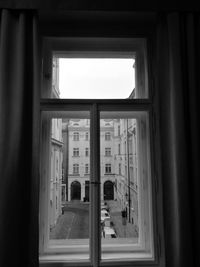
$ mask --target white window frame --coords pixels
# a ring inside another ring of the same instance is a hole
[[[161,257],[160,249],[161,245],[160,238],[156,229],[156,225],[159,226],[160,232],[163,233],[161,224],[156,216],[157,214],[154,207],[155,197],[151,196],[153,209],[152,218],[152,239],[154,252],[153,253],[153,258],[151,259],[141,254],[139,258],[128,260],[117,261],[99,262],[99,254],[101,250],[100,243],[99,223],[97,223],[100,216],[99,211],[99,199],[95,196],[100,196],[100,189],[97,185],[100,178],[98,168],[93,167],[96,161],[98,167],[99,156],[98,154],[99,150],[99,125],[96,124],[96,117],[99,117],[99,110],[110,110],[109,103],[114,103],[113,110],[118,110],[118,103],[120,104],[124,103],[122,110],[143,110],[148,112],[149,118],[149,122],[152,126],[153,121],[152,110],[152,103],[150,98],[144,99],[138,99],[118,101],[107,102],[107,105],[100,101],[93,102],[89,102],[91,112],[91,132],[90,136],[94,136],[90,142],[92,151],[91,170],[91,174],[95,180],[91,179],[90,199],[93,199],[90,212],[92,213],[91,221],[94,226],[92,229],[91,242],[94,246],[90,248],[92,256],[91,263],[84,263],[76,262],[61,263],[57,260],[48,260],[48,257],[40,257],[40,266],[95,266],[121,266],[150,266],[164,266]],[[103,49],[103,54],[99,52],[94,44],[99,43],[90,38],[63,38],[59,39],[53,38],[46,38],[44,45],[44,71],[43,88],[41,104],[41,110],[53,110],[54,108],[65,110],[67,104],[70,106],[70,101],[54,99],[47,99],[52,96],[48,88],[51,88],[52,82],[51,78],[52,64],[52,50],[61,55],[66,55],[72,57],[78,57],[82,54],[93,57],[109,55],[112,57],[121,53],[121,55],[126,56],[134,51],[137,58],[138,65],[136,69],[136,85],[138,89],[135,97],[140,98],[140,95],[144,93],[145,88],[144,83],[146,84],[148,79],[147,74],[146,55],[143,55],[143,48],[141,51],[140,48],[141,42],[134,42],[132,38],[119,38],[118,43],[116,38],[100,38],[100,52],[102,43],[105,44],[108,40],[108,47]],[[73,102],[77,107],[78,103],[79,110],[85,109],[83,102],[78,100]],[[40,197],[41,206],[39,211],[44,210],[45,202],[44,198]],[[154,171],[153,164],[154,161],[152,156],[151,169],[151,177]],[[150,127],[150,143],[152,143],[152,127]],[[111,52],[116,41],[118,49]],[[145,63],[144,72],[141,71],[140,67]],[[150,193],[155,194],[155,190],[150,188]],[[85,52],[83,47],[82,44],[88,46]],[[43,236],[40,236],[40,248],[41,245]],[[73,51],[75,46],[76,50],[78,45],[78,50]],[[44,185],[40,185],[43,191]],[[41,217],[45,218],[45,212]],[[152,177],[151,182],[155,183]],[[150,144],[151,150],[152,152],[152,144]],[[124,50],[129,52],[125,53],[124,54]],[[92,47],[96,48],[92,51]],[[107,48],[109,52],[105,51]]]

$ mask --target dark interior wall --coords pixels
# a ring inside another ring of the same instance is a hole
[[[28,9],[28,8],[39,9],[45,9],[54,10],[58,9],[63,10],[63,9],[68,10],[93,10],[128,11],[132,10],[154,11],[158,10],[167,11],[177,10],[186,11],[190,10],[197,11],[198,9],[198,1],[194,2],[190,1],[181,1],[181,5],[176,2],[172,0],[166,0],[160,1],[152,0],[154,1],[142,0],[139,1],[129,0],[118,1],[114,0],[72,0],[14,0],[0,0],[0,7],[11,8],[19,8],[19,9],[23,8]]]
[[[155,12],[149,12],[111,11],[76,11],[60,10],[56,12],[49,10],[40,10],[39,15],[40,31],[43,36],[83,36],[85,37],[89,36],[98,37],[98,36],[105,37],[131,37],[131,35],[138,36],[145,35],[145,36],[152,32],[155,28],[156,18],[157,17]]]

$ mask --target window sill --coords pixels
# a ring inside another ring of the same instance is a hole
[[[75,240],[51,240],[49,243],[49,247],[46,249],[44,254],[39,257],[39,259],[41,266],[92,266],[90,262],[89,253],[89,248],[88,239],[79,239]],[[151,265],[155,260],[153,254],[153,252],[145,251],[143,247],[138,243],[137,244],[137,239],[133,239],[121,238],[119,244],[119,239],[102,239],[102,257],[101,264],[102,266],[106,265],[112,266],[114,263],[114,266],[124,266],[123,262],[127,264],[138,262],[151,262]],[[127,245],[127,240],[129,242]]]

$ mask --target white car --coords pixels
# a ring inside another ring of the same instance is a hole
[[[101,222],[105,222],[104,221],[109,219],[110,221],[110,216],[108,212],[105,210],[101,210]]]
[[[107,239],[114,238],[118,237],[117,236],[113,228],[109,227],[104,227],[103,233],[103,237]]]
[[[105,209],[105,210],[109,211],[109,208],[107,204],[105,203],[107,202],[101,202],[101,210]]]

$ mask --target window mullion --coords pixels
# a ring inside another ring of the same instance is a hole
[[[91,253],[91,259],[93,267],[95,267],[99,266],[100,257],[101,253],[101,246],[100,223],[100,209],[99,211],[100,203],[100,133],[100,126],[99,115],[97,105],[95,102],[92,106],[91,119],[91,140],[90,138],[91,146],[91,155],[90,159],[91,163],[91,181],[90,179],[91,187],[91,233],[90,243]]]

